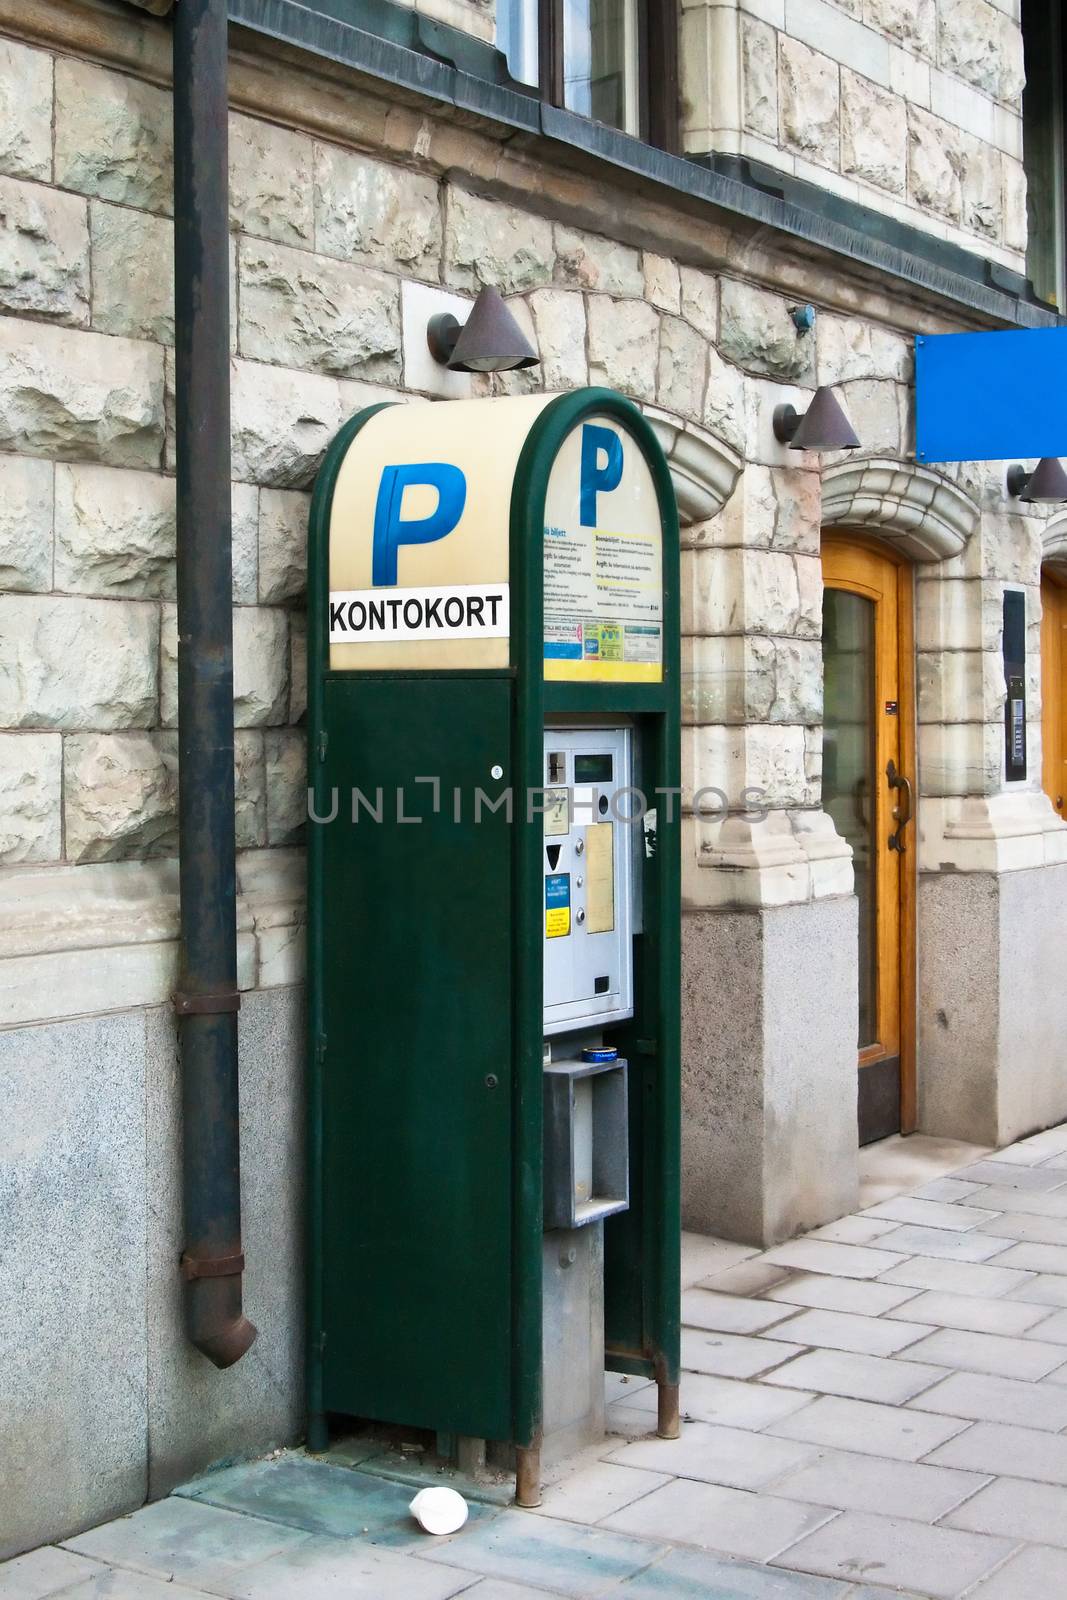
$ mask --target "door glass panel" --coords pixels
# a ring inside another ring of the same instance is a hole
[[[859,913],[859,1015],[858,1044],[860,1049],[878,1041],[876,968],[877,956],[877,920],[874,771],[875,767],[875,604],[858,594],[826,587],[824,591],[823,631],[824,697],[823,803],[839,834],[851,845]]]
[[[564,0],[564,101],[567,108],[629,133],[639,133],[637,50],[637,0]]]

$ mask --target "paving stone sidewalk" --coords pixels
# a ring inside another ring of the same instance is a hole
[[[412,1489],[385,1476],[372,1443],[324,1462],[296,1453],[207,1475],[161,1503],[0,1567],[0,1600],[205,1600],[448,1600],[542,1600],[545,1595],[622,1600],[877,1600],[901,1593],[933,1600],[1052,1600],[1067,1593],[1067,1125],[1035,1136],[763,1254],[720,1241],[689,1238],[684,1252],[682,1436],[676,1443],[654,1437],[655,1387],[638,1380],[610,1379],[610,1438],[559,1474],[536,1514],[482,1500],[459,1535],[436,1540],[420,1533],[405,1512]]]

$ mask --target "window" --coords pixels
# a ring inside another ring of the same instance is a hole
[[[498,0],[498,41],[513,77],[537,89],[548,102],[671,150],[677,147],[677,26],[674,0]]]
[[[1065,31],[1060,6],[1045,0],[1023,0],[1022,15],[1026,85],[1023,96],[1024,161],[1027,179],[1028,273],[1038,297],[1063,310],[1067,304],[1067,220],[1065,216],[1064,64]]]

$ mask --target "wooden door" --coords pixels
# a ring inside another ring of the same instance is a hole
[[[1042,573],[1041,594],[1042,610],[1041,647],[1042,752],[1042,785],[1060,816],[1067,816],[1067,682],[1067,581],[1047,572]]]
[[[871,543],[835,534],[824,537],[822,553],[824,588],[823,633],[824,699],[823,806],[852,848],[858,909],[858,1000],[859,1138],[861,1145],[914,1126],[914,747],[912,587],[910,567]]]

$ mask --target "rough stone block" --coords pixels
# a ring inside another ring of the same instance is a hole
[[[751,15],[743,15],[741,20],[742,78],[744,128],[776,143],[779,130],[777,33],[768,24]]]
[[[553,289],[538,289],[529,295],[527,302],[533,321],[536,345],[541,358],[540,371],[545,390],[569,389],[583,386],[589,381],[586,359],[586,316],[583,296],[578,293]]]
[[[612,299],[607,296],[591,296],[588,301],[590,360],[590,381],[620,390],[639,399],[652,400],[655,396],[660,320],[658,313],[642,301]]]
[[[289,654],[286,613],[276,608],[237,606],[233,615],[234,675],[234,721],[237,729],[283,724],[287,721],[289,694]],[[161,632],[161,720],[165,727],[177,726],[177,638],[174,608],[166,607]]]
[[[267,485],[304,487],[312,482],[329,443],[341,422],[341,395],[336,381],[320,375],[277,369],[238,360],[233,364],[231,396],[233,471],[236,478]]]
[[[1006,246],[1020,254],[1025,253],[1028,233],[1027,210],[1027,182],[1025,170],[1021,162],[1005,154],[1002,158],[1003,172],[1003,235]]]
[[[681,308],[680,274],[678,265],[667,257],[644,251],[642,259],[644,282],[644,298],[658,309],[677,314]]]
[[[304,721],[307,709],[307,624],[306,613],[293,611],[290,615],[290,698],[288,722],[294,725]]]
[[[797,40],[779,34],[779,80],[781,135],[786,145],[823,165],[837,169],[839,156],[839,88],[837,63]]]
[[[303,1294],[302,1238],[304,1017],[301,991],[285,988],[245,994],[239,1018],[242,1131],[241,1175],[243,1240],[246,1253],[245,1308],[258,1330],[257,1342],[237,1366],[221,1373],[190,1346],[184,1334],[181,1283],[174,1266],[181,1249],[180,1080],[173,1015],[167,1007],[147,1013],[148,1188],[154,1199],[149,1218],[146,1322],[148,1331],[148,1406],[151,1424],[148,1489],[155,1498],[215,1462],[241,1454],[258,1455],[297,1439],[304,1417],[302,1366]]]
[[[9,177],[0,177],[0,310],[42,317],[77,326],[87,325],[89,318],[89,239],[85,200]]]
[[[67,860],[77,863],[107,861],[177,854],[177,742],[174,734],[124,733],[94,733],[69,736],[65,742],[64,783],[64,822]]]
[[[912,104],[908,109],[909,140],[908,191],[913,203],[956,222],[960,220],[962,207],[960,174],[962,166],[961,137],[958,130]]]
[[[682,266],[680,270],[681,315],[711,343],[717,342],[719,330],[719,280],[712,275],[697,268]]]
[[[885,90],[846,68],[841,69],[841,171],[893,193],[902,194],[905,187],[908,143],[906,103],[903,98]]]
[[[32,454],[96,460],[120,466],[158,466],[163,437],[163,351],[140,342],[0,317],[0,448]]]
[[[235,833],[237,850],[258,848],[267,845],[267,797],[264,752],[264,733],[254,729],[240,729],[235,732]]]
[[[863,0],[863,15],[866,22],[897,40],[907,49],[916,51],[933,60],[936,56],[936,0]]]
[[[644,278],[638,252],[613,240],[557,224],[555,230],[556,277],[558,282],[585,290],[617,296],[641,297],[644,292]]]
[[[902,385],[890,381],[862,379],[845,383],[840,388],[839,397],[865,450],[897,456],[901,453],[904,433],[902,414],[906,407],[906,396]]]
[[[920,769],[922,773],[922,794],[930,796],[990,795],[999,791],[1002,783],[1004,756],[1004,730],[1002,721],[995,724],[965,723],[920,725],[918,740]]]
[[[434,178],[402,167],[389,165],[332,145],[316,144],[314,208],[317,250],[339,259],[401,270],[421,278],[437,280],[441,251],[441,213],[438,184]]]
[[[657,398],[660,405],[680,415],[697,420],[702,418],[707,372],[707,347],[705,341],[687,322],[672,316],[663,316],[661,326],[657,382]]]
[[[231,524],[233,581],[232,598],[236,604],[254,605],[258,597],[258,556],[259,490],[253,485],[235,482],[231,487]]]
[[[171,345],[174,340],[174,288],[173,225],[167,219],[94,200],[90,205],[93,260],[92,322],[96,330]]]
[[[740,452],[744,452],[746,437],[744,378],[738,368],[723,360],[714,345],[707,347],[708,379],[703,411],[703,425],[725,443]]]
[[[859,378],[881,378],[907,382],[911,380],[913,363],[912,350],[909,341],[879,326],[857,319],[836,317],[827,313],[820,313],[816,325],[818,356],[818,383],[833,385]]]
[[[814,377],[815,341],[798,331],[789,314],[789,302],[746,282],[726,278],[721,284],[721,327],[718,343],[721,354],[738,365],[754,372],[793,381],[809,381]]]
[[[555,263],[552,225],[548,221],[500,201],[486,199],[455,187],[449,189],[445,243],[446,280],[457,287],[473,291],[488,283],[506,294],[526,291],[552,282]]]
[[[57,861],[62,851],[61,809],[62,745],[60,734],[0,734],[0,865]]]
[[[5,641],[5,672],[0,675],[0,726],[76,729],[93,728],[107,729],[151,726],[156,718],[158,611],[154,605],[136,602],[121,603],[68,597],[0,596],[0,635]]]
[[[1001,235],[1003,219],[1003,165],[1000,152],[981,141],[968,139],[962,143],[961,194],[961,223],[968,230],[996,240]]]
[[[231,114],[229,125],[229,198],[231,229],[253,235],[273,239],[284,244],[310,246],[314,238],[313,197],[314,189],[313,144],[309,137],[286,128],[238,114]]]
[[[11,591],[46,591],[52,587],[53,548],[53,463],[32,458],[0,455],[0,588]]]
[[[138,79],[113,72],[80,60],[60,56],[55,62],[55,180],[64,187],[158,213],[169,213],[172,208],[173,145],[171,98],[163,90]]]
[[[265,489],[260,492],[259,515],[259,600],[266,603],[278,603],[302,598],[306,594],[307,576],[307,536],[310,496],[303,492]]]
[[[5,39],[0,41],[0,171],[20,177],[50,181],[52,169],[53,64],[51,55]]]
[[[64,592],[135,598],[174,598],[175,481],[156,474],[104,467],[60,464],[56,466],[55,515],[56,541],[55,587]]]
[[[940,0],[938,38],[940,63],[942,68],[989,95],[1009,102],[1017,99],[1023,84],[1021,32],[1017,21],[987,0]]]
[[[749,636],[683,639],[682,720],[691,725],[736,725],[759,722],[793,724],[822,721],[822,668],[821,645],[817,642]]]
[[[0,1163],[12,1203],[5,1210],[5,1245],[0,1261],[0,1315],[5,1358],[0,1367],[0,1457],[7,1466],[0,1558],[117,1516],[142,1502],[146,1492],[145,1293],[148,1214],[145,1157],[145,1033],[143,1013],[129,1012],[0,1033]],[[77,1337],[72,1337],[72,1310],[77,1307]]]
[[[265,738],[267,825],[267,842],[271,847],[302,843],[305,837],[307,813],[307,739],[302,729],[267,730]]]
[[[311,368],[341,377],[399,380],[401,365],[401,344],[398,279],[276,244],[245,239],[240,242],[240,348],[243,356],[277,365]]]
[[[699,804],[700,815],[714,818],[721,815],[723,802],[717,796],[725,795],[730,806],[736,808],[751,800],[772,808],[813,807],[819,803],[819,789],[805,763],[805,728],[778,723],[741,726],[702,726],[686,730],[682,746],[683,806],[691,810],[693,796],[703,789],[717,792]]]

